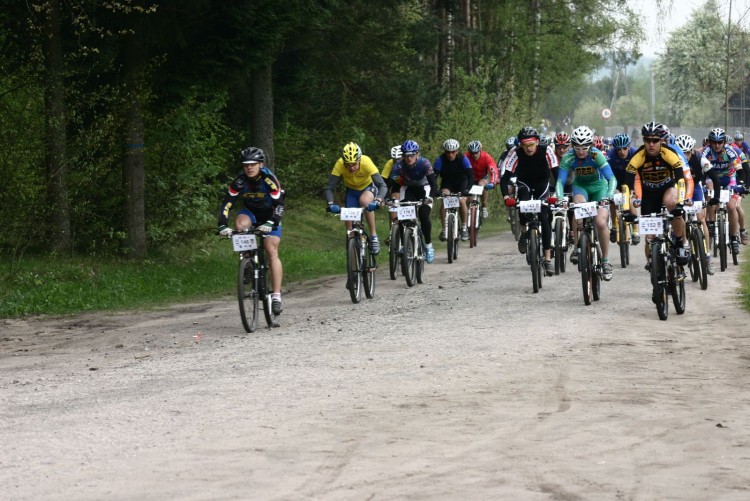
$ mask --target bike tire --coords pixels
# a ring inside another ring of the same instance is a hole
[[[516,241],[518,241],[520,236],[520,228],[519,211],[515,206],[510,209],[510,220],[511,230],[513,234]]]
[[[260,297],[263,298],[262,304],[263,306],[263,311],[267,326],[270,328],[279,326],[276,321],[278,316],[273,314],[272,309],[272,298],[269,292],[269,271],[270,269],[266,258],[264,257],[265,260],[263,268],[261,271],[261,277],[259,281],[260,293]]]
[[[558,275],[565,272],[565,252],[567,235],[565,235],[564,221],[558,218],[555,223],[554,234],[554,240],[553,251],[554,253],[555,275]]]
[[[592,304],[593,300],[593,285],[592,276],[593,270],[591,269],[592,255],[591,257],[592,248],[589,235],[585,231],[580,233],[579,242],[579,267],[581,274],[581,279],[584,304],[588,306]]]
[[[668,304],[667,289],[665,282],[665,267],[664,258],[660,251],[661,244],[658,243],[651,246],[651,281],[653,290],[652,293],[652,299],[656,306],[658,315],[661,320],[667,320],[669,306]]]
[[[376,276],[376,268],[377,270],[376,257],[372,253],[369,243],[364,245],[364,255],[362,260],[364,268],[362,271],[363,282],[365,295],[367,299],[371,299],[375,296]]]
[[[592,262],[591,269],[592,291],[592,297],[594,301],[599,301],[601,296],[601,286],[603,269],[602,268],[602,257],[598,242],[594,239],[592,242],[592,257],[596,256],[596,263]],[[594,231],[598,231],[595,228]]]
[[[727,224],[725,218],[720,213],[716,226],[716,231],[720,233],[718,233],[719,239],[719,243],[720,271],[724,272],[727,267],[727,249],[728,245],[727,238],[727,230],[726,226]]]
[[[247,333],[253,333],[257,328],[258,323],[259,293],[256,284],[256,269],[253,258],[247,257],[243,257],[240,261],[238,276],[238,284],[237,288],[239,308],[242,325]]]
[[[686,297],[684,279],[684,272],[681,266],[675,264],[669,267],[668,274],[669,287],[673,302],[674,307],[677,314],[684,314],[686,307]]]
[[[400,251],[402,243],[401,240],[401,229],[400,224],[396,223],[391,225],[389,248],[389,271],[391,280],[396,280],[401,266],[401,256]]]
[[[479,214],[478,208],[475,205],[470,207],[469,216],[469,238],[470,248],[473,248],[477,246],[477,228],[478,224],[476,219]]]
[[[360,302],[362,289],[362,275],[360,267],[361,259],[361,250],[357,238],[349,238],[347,244],[347,277],[350,295],[352,302],[356,304]]]
[[[530,228],[527,233],[527,246],[528,258],[531,268],[533,293],[537,293],[541,287],[539,269],[540,267],[538,243],[536,235],[536,229]]]
[[[621,268],[626,268],[629,263],[629,238],[627,229],[627,225],[625,220],[623,214],[620,214],[618,218],[618,242],[620,253]]]
[[[447,251],[448,263],[451,264],[455,257],[455,251],[454,247],[456,244],[456,234],[457,234],[455,226],[456,224],[456,215],[453,213],[448,213],[446,217],[446,231]]]
[[[706,290],[708,285],[708,261],[705,246],[705,238],[701,228],[695,228],[692,233],[695,250],[695,254],[690,258],[694,260],[697,255],[697,277],[702,290]]]
[[[426,247],[423,236],[420,229],[417,233],[418,239],[418,250],[417,257],[415,260],[415,275],[417,283],[420,284],[424,283],[424,271],[426,255]]]
[[[406,228],[403,237],[403,253],[401,257],[401,265],[402,273],[408,286],[410,287],[414,286],[416,282],[415,277],[416,250],[415,245],[414,230],[411,228]]]

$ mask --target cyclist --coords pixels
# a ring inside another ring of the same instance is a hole
[[[725,131],[721,128],[715,128],[710,131],[708,136],[709,144],[703,151],[702,157],[709,161],[712,169],[718,174],[719,184],[713,184],[714,195],[718,197],[721,188],[733,189],[737,182],[737,170],[741,165],[741,158],[733,148],[727,144]],[[739,253],[740,241],[738,234],[739,221],[738,223],[737,198],[731,196],[729,201],[726,205],[731,237],[731,244],[735,253]],[[713,236],[715,216],[715,205],[709,209],[708,215],[710,232]]]
[[[394,186],[394,183],[389,183],[389,179],[392,171],[393,165],[402,158],[401,145],[399,144],[392,147],[390,154],[391,158],[386,163],[383,168],[381,176],[385,181],[388,188],[389,198],[393,200],[397,200],[399,196],[399,191],[398,187]],[[389,212],[389,221],[392,223],[397,221],[397,212]],[[387,238],[385,242],[387,246],[389,242]]]
[[[619,192],[622,186],[627,185],[632,195],[633,192],[633,184],[634,178],[626,172],[626,167],[636,150],[631,144],[631,139],[629,135],[624,133],[616,134],[612,139],[612,146],[607,153],[607,161],[616,179],[616,184]],[[632,245],[637,245],[640,241],[638,225],[634,222],[631,240]],[[616,242],[616,231],[613,227],[610,232],[610,242]],[[633,216],[637,216],[637,211],[631,204],[630,211]],[[611,205],[612,214],[614,212],[614,205]]]
[[[738,169],[736,175],[737,181],[737,185],[734,189],[734,193],[733,195],[738,201],[736,205],[737,207],[738,223],[739,229],[740,241],[742,245],[747,245],[748,241],[748,234],[744,227],[745,217],[744,210],[740,198],[744,195],[745,191],[746,179],[747,173],[750,169],[750,165],[748,165],[748,158],[741,148],[736,143],[730,144],[730,145],[740,157],[741,161],[741,165]]]
[[[703,189],[704,180],[706,176],[710,177],[714,186],[719,186],[718,174],[710,168],[710,164],[707,159],[703,158],[699,152],[695,150],[695,140],[687,134],[676,136],[675,145],[680,148],[687,158],[694,184],[692,200],[695,202],[700,201],[705,201],[705,195]],[[705,241],[704,245],[708,248],[709,231],[706,222],[705,213],[705,209],[696,214],[697,220],[702,224]],[[718,193],[714,192],[714,197],[707,201],[706,206],[713,206],[719,204]],[[714,274],[714,266],[711,259],[711,254],[707,253],[708,265],[707,272],[712,275]],[[703,172],[707,171],[705,177]]]
[[[471,163],[467,157],[459,154],[460,143],[454,139],[448,139],[442,143],[444,152],[435,159],[434,170],[441,179],[440,190],[444,196],[454,193],[466,194],[474,181],[474,177]],[[462,223],[460,230],[460,238],[464,241],[468,240],[469,234],[467,226],[468,214],[468,209],[465,198],[461,196],[459,210]],[[444,206],[441,211],[442,230],[439,236],[441,241],[446,241],[446,212]]]
[[[744,135],[738,131],[734,137],[734,145],[740,149],[746,156],[750,155],[750,145],[744,141]]]
[[[540,133],[534,128],[528,126],[521,129],[518,134],[519,146],[509,154],[503,165],[504,174],[500,182],[502,192],[506,207],[513,207],[516,200],[509,195],[510,179],[514,175],[517,179],[518,191],[517,196],[520,201],[528,200],[532,198],[542,200],[546,199],[549,193],[549,178],[551,170],[556,179],[558,164],[552,148],[539,148],[539,141]],[[554,265],[551,259],[551,229],[548,205],[543,204],[539,217],[542,233],[545,273],[550,276],[554,275]],[[522,229],[518,242],[518,249],[520,253],[525,254],[527,250],[526,232]],[[526,223],[526,214],[520,214],[520,222],[523,227]]]
[[[689,242],[685,237],[685,223],[681,209],[676,207],[678,203],[677,182],[684,178],[686,186],[685,200],[691,199],[693,190],[692,177],[683,175],[683,169],[687,169],[678,155],[662,143],[665,133],[665,128],[663,124],[651,121],[643,125],[641,133],[645,145],[637,151],[627,166],[627,171],[635,176],[634,187],[635,198],[633,204],[637,207],[641,207],[641,213],[646,215],[660,212],[662,205],[675,216],[672,220],[672,228],[676,241],[676,258],[679,265],[685,266],[690,258]],[[650,269],[649,252],[648,246],[644,246],[647,259],[646,269]]]
[[[422,200],[426,202],[419,207],[418,215],[427,251],[426,260],[429,264],[433,262],[435,253],[432,241],[430,216],[432,200],[429,194],[437,192],[437,185],[436,176],[430,161],[420,155],[420,147],[416,141],[409,139],[402,144],[402,159],[395,164],[390,178],[396,180],[401,187],[400,194],[400,199],[406,201],[418,201]]]
[[[560,199],[563,194],[563,188],[569,172],[574,170],[575,174],[572,189],[574,203],[581,203],[591,201],[600,202],[613,199],[617,181],[607,161],[605,154],[594,146],[594,133],[589,127],[582,125],[573,130],[571,136],[573,150],[565,155],[560,166],[556,187],[556,194]],[[594,219],[599,235],[600,244],[602,249],[602,262],[603,280],[610,281],[613,275],[613,268],[608,258],[609,242],[607,235],[607,223],[609,214],[606,208],[600,206]],[[571,254],[570,261],[576,265],[578,261],[578,248],[576,247]],[[576,224],[575,231],[575,240],[578,241],[578,229]]]
[[[358,144],[351,142],[342,147],[342,154],[335,164],[329,176],[328,183],[325,189],[325,196],[327,203],[327,210],[335,214],[340,213],[340,206],[334,203],[334,191],[340,179],[343,179],[346,189],[344,206],[348,208],[355,207],[368,208],[365,216],[370,233],[371,247],[373,255],[377,255],[381,249],[376,229],[374,211],[382,204],[387,191],[386,185],[377,168],[369,157],[362,154],[362,150]],[[345,221],[346,228],[351,230],[351,222]]]
[[[470,162],[473,172],[472,183],[486,187],[481,194],[481,217],[485,219],[489,217],[489,211],[487,206],[488,190],[492,189],[497,182],[499,176],[496,162],[490,154],[483,150],[482,142],[474,140],[468,143],[468,150],[464,155]]]
[[[281,291],[283,268],[278,254],[278,250],[282,232],[281,221],[284,211],[284,193],[276,176],[264,166],[266,158],[264,151],[256,147],[248,147],[240,152],[240,160],[243,166],[243,172],[232,181],[221,204],[218,222],[218,230],[221,235],[229,237],[233,230],[228,225],[229,214],[233,206],[240,201],[242,205],[235,215],[234,225],[237,230],[244,230],[261,221],[265,222],[256,228],[267,235],[263,238],[265,254],[267,255],[272,286],[272,311],[275,316],[282,312]]]
[[[504,162],[510,152],[516,148],[518,140],[516,136],[511,136],[507,138],[505,144],[506,150],[502,152],[498,161],[499,177],[501,180],[504,173],[502,169],[504,165]],[[512,209],[510,207],[506,207],[506,218],[508,223],[512,222],[511,221],[511,213]]]

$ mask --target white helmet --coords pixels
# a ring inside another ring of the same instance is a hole
[[[582,125],[573,130],[571,134],[571,142],[575,145],[591,145],[594,140],[594,134],[592,130],[588,127]]]
[[[695,145],[695,140],[690,136],[686,134],[678,135],[674,142],[678,148],[680,148],[683,152],[692,151]]]
[[[443,145],[442,145],[444,150],[449,152],[456,151],[460,148],[460,145],[458,141],[454,139],[448,139],[444,141]]]
[[[398,160],[402,158],[402,149],[400,143],[399,145],[393,146],[391,149],[391,158],[395,160]]]

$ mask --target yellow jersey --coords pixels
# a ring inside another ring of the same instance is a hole
[[[379,171],[369,156],[362,155],[360,162],[360,168],[351,173],[344,164],[343,159],[339,158],[333,168],[331,175],[342,178],[346,187],[355,190],[360,191],[366,188],[373,183],[372,176],[379,173]]]

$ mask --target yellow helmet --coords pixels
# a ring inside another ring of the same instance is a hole
[[[342,157],[344,162],[352,164],[360,161],[362,154],[361,148],[355,142],[350,142],[343,147],[342,152]]]

